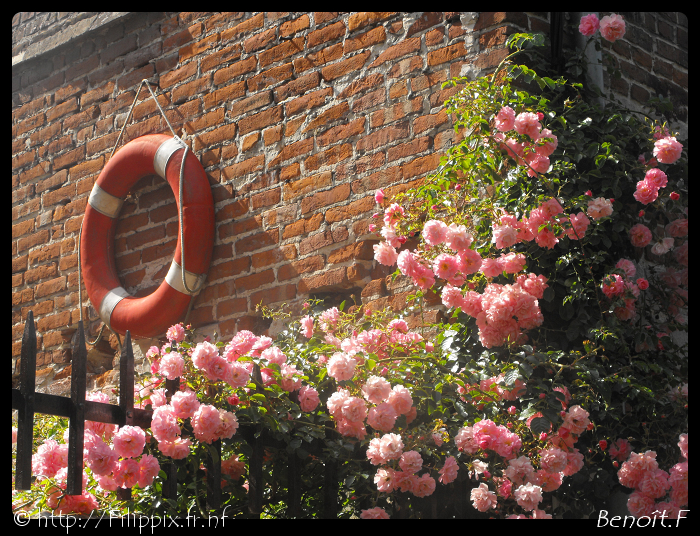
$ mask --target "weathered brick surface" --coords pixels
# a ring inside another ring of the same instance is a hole
[[[13,31],[12,106],[12,254],[13,360],[17,355],[26,312],[32,309],[40,326],[40,362],[50,364],[67,360],[65,333],[77,323],[77,240],[88,196],[111,153],[136,95],[136,84],[148,76],[172,127],[185,139],[205,167],[215,201],[215,248],[208,278],[189,319],[196,326],[217,324],[218,332],[230,337],[237,329],[260,329],[255,304],[301,303],[314,293],[355,293],[371,308],[404,306],[409,289],[403,280],[387,284],[388,268],[374,263],[372,247],[380,238],[367,229],[377,208],[372,193],[380,187],[392,195],[418,183],[439,166],[440,152],[458,138],[441,103],[457,90],[440,86],[466,70],[489,72],[508,54],[503,41],[516,30],[549,31],[548,13],[493,12],[465,13],[332,12],[224,13],[133,13],[96,32],[77,37],[68,50],[56,49],[31,61],[14,61],[23,46],[14,37],[41,19],[42,13],[26,13]],[[678,125],[687,124],[688,22],[683,13],[627,13],[627,36],[613,44],[604,44],[623,76],[604,82],[629,108],[638,109],[649,97],[663,94],[673,101]],[[115,244],[117,269],[124,285],[137,294],[150,292],[167,271],[177,240],[178,218],[172,192],[161,179],[145,178],[135,186],[119,217]],[[170,131],[148,93],[143,89],[120,145],[144,134]],[[575,27],[566,27],[566,39],[573,39]]]

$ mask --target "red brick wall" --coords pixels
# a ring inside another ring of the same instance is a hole
[[[451,76],[489,72],[503,59],[506,36],[516,30],[548,31],[548,13],[265,13],[153,13],[128,16],[38,58],[12,67],[12,294],[13,358],[19,357],[21,336],[28,309],[33,309],[39,332],[39,365],[70,361],[69,342],[79,319],[78,299],[77,238],[88,195],[115,143],[141,79],[157,81],[159,100],[175,130],[183,135],[206,169],[215,200],[216,226],[214,255],[206,285],[197,298],[189,320],[196,326],[212,326],[227,338],[240,329],[264,330],[254,305],[292,303],[297,308],[310,295],[354,296],[375,307],[404,304],[407,289],[387,282],[388,269],[374,264],[372,246],[378,240],[367,230],[375,207],[372,193],[380,187],[392,193],[417,183],[438,166],[441,151],[453,141],[453,125],[440,106],[455,90],[440,87]],[[121,209],[116,240],[116,260],[123,286],[135,295],[148,294],[162,280],[170,264],[178,227],[174,199],[165,181],[148,177],[139,183]],[[144,93],[126,130],[126,140],[168,129],[152,101]],[[682,86],[684,81],[668,58],[657,68]],[[83,292],[91,333],[101,324]],[[633,55],[639,46],[612,47],[620,57]],[[685,35],[677,21],[672,27],[676,40]],[[666,32],[660,14],[655,32]],[[685,84],[687,99],[687,44]]]

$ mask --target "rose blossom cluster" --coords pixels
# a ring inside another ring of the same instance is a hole
[[[603,38],[610,42],[614,42],[624,36],[626,29],[624,18],[621,15],[613,14],[606,16],[599,20],[595,14],[589,14],[581,18],[579,26],[579,32],[583,35],[588,37],[592,36],[599,30]]]
[[[518,452],[522,446],[522,439],[505,426],[496,424],[488,418],[469,426],[461,427],[454,439],[459,451],[472,457],[476,455],[489,456],[489,450],[506,459],[507,465],[501,476],[493,478],[498,494],[505,499],[513,498],[523,508],[533,512],[533,518],[547,517],[545,513],[537,508],[542,498],[542,492],[554,491],[561,486],[564,477],[573,475],[583,467],[583,455],[573,446],[580,434],[591,427],[588,413],[579,406],[574,406],[563,412],[563,422],[556,434],[549,437],[544,433],[539,439],[547,441],[546,446],[538,450],[536,458],[531,459],[526,456],[518,456]],[[482,512],[496,507],[496,495],[483,482],[479,487],[472,490],[472,501],[475,508]],[[475,473],[489,475],[488,465],[480,460],[474,460]],[[556,388],[565,395],[567,402],[562,402],[562,406],[566,408],[569,398],[566,388]],[[528,425],[534,419],[542,414],[536,414],[528,419]],[[538,460],[538,470],[533,464],[533,460]],[[509,413],[514,414],[516,408],[510,408]]]
[[[682,455],[687,461],[677,463],[667,472],[660,468],[656,459],[656,452],[650,451],[640,454],[631,451],[628,459],[622,464],[618,472],[618,479],[621,484],[635,490],[630,496],[627,503],[628,508],[633,515],[638,517],[643,516],[654,517],[665,512],[666,517],[678,519],[683,507],[688,505],[688,452],[687,448],[688,434],[681,434],[678,443]]]
[[[562,206],[556,198],[551,198],[538,206],[530,212],[529,216],[524,216],[519,220],[513,215],[506,213],[502,214],[493,227],[492,243],[499,249],[507,248],[517,244],[534,241],[541,247],[552,249],[565,235],[571,240],[579,240],[584,237],[590,223],[589,219],[583,211],[576,214],[566,215]],[[589,203],[588,215],[595,219],[608,215],[612,212],[609,200],[598,198],[603,201],[595,200],[595,204]],[[554,223],[562,226],[564,230],[561,234],[556,234],[553,229]]]
[[[375,437],[370,441],[367,452],[367,457],[373,465],[380,465],[374,478],[378,491],[386,493],[397,491],[410,493],[417,497],[425,497],[433,494],[436,487],[436,481],[428,471],[419,476],[418,474],[423,468],[423,458],[417,450],[406,450],[401,435],[389,433],[379,437]],[[445,485],[457,479],[458,465],[454,457],[450,456],[446,460],[439,472],[439,481]]]
[[[547,172],[550,165],[550,157],[557,147],[558,140],[551,130],[542,127],[541,121],[544,117],[542,113],[537,114],[530,112],[522,112],[516,115],[514,110],[508,106],[503,106],[495,118],[495,127],[499,132],[493,137],[499,142],[502,149],[520,165],[527,166],[527,173],[529,177],[534,177],[538,174]],[[512,137],[508,138],[504,134],[513,130],[522,136],[528,136],[523,142]]]
[[[408,422],[412,421],[416,415],[410,391],[402,385],[391,385],[388,381],[379,376],[370,376],[361,388],[362,398],[358,396],[352,396],[348,390],[340,389],[329,397],[326,404],[329,413],[334,417],[339,433],[347,437],[354,437],[361,440],[367,435],[366,424],[370,425],[376,431],[388,432],[392,430],[398,417],[405,414]]]
[[[615,315],[621,320],[631,320],[634,316],[636,312],[635,307],[636,300],[640,294],[640,290],[648,288],[649,284],[645,279],[641,278],[634,282],[634,278],[636,274],[636,268],[633,262],[628,259],[620,259],[614,267],[623,272],[623,276],[617,273],[608,274],[603,280],[601,284],[601,290],[609,300],[621,300],[621,304],[614,309]]]
[[[159,463],[153,456],[143,453],[146,441],[146,434],[140,427],[132,426],[119,427],[115,425],[86,421],[84,434],[83,453],[84,464],[89,470],[101,489],[108,491],[137,486],[143,488],[152,484],[160,469]],[[53,478],[59,487],[49,490],[48,506],[60,514],[76,513],[81,514],[88,514],[99,506],[95,496],[87,490],[89,482],[87,473],[83,473],[83,495],[64,495],[67,483],[68,449],[68,429],[63,436],[63,443],[53,440],[46,440],[32,457],[32,473],[40,479]],[[86,400],[109,403],[109,398],[103,392],[86,393]]]

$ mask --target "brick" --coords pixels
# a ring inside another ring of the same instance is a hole
[[[302,131],[304,133],[341,118],[349,111],[349,105],[346,101],[325,110],[319,114],[316,118],[312,119]]]
[[[350,15],[348,19],[348,28],[350,32],[360,29],[365,27],[388,19],[396,15],[396,12],[357,12]]]
[[[240,58],[241,54],[241,44],[235,44],[213,53],[209,53],[200,60],[200,66],[202,73],[218,67],[222,64]]]
[[[379,55],[369,66],[369,68],[374,68],[386,62],[391,62],[408,54],[416,52],[420,50],[420,37],[415,37],[417,38],[406,39],[388,48]]]
[[[191,99],[199,94],[207,94],[211,88],[211,75],[204,74],[203,76],[192,81],[181,85],[174,89],[172,93],[172,101],[175,105]],[[173,122],[173,117],[168,117],[171,122]]]
[[[438,24],[442,21],[442,12],[425,12],[407,29],[406,36],[408,37]]]
[[[325,262],[324,257],[320,255],[309,257],[283,265],[278,270],[277,276],[279,282],[292,279],[306,273],[322,270],[325,266]]]
[[[66,288],[66,276],[62,276],[40,284],[36,286],[34,296],[35,294],[35,298],[39,298],[43,297],[60,292],[64,291]]]
[[[303,52],[305,48],[304,46],[305,36],[301,36],[282,43],[262,52],[258,55],[261,68],[285,59],[296,54]]]
[[[307,294],[313,292],[317,292],[335,290],[343,288],[350,288],[351,284],[348,280],[345,266],[332,270],[328,270],[321,274],[302,278],[297,285],[297,292],[300,294]]]
[[[313,150],[314,144],[313,138],[308,138],[284,146],[275,158],[268,163],[268,170],[290,159],[307,154]]]
[[[279,31],[279,35],[281,38],[290,36],[296,33],[305,29],[309,28],[310,22],[308,14],[306,14],[292,21],[288,21],[283,23],[280,27]]]
[[[200,55],[204,52],[213,48],[219,43],[220,38],[220,34],[216,33],[193,43],[180,47],[179,54],[180,63],[194,56]]]
[[[39,332],[43,332],[69,326],[70,324],[70,312],[64,312],[49,316],[42,317],[36,321],[36,328]]]
[[[373,45],[384,42],[386,39],[386,31],[383,26],[379,26],[355,37],[346,39],[344,42],[344,53],[347,54],[362,49],[371,47]]]
[[[261,136],[260,133],[256,131],[244,137],[241,143],[241,152],[245,152],[251,149],[259,140]]]
[[[289,244],[261,252],[253,254],[251,260],[253,269],[255,269],[286,261],[289,261],[297,257],[295,244]]]
[[[324,132],[323,135],[317,136],[317,142],[319,147],[323,147],[360,134],[364,132],[365,126],[365,117],[360,117],[349,123],[336,126],[329,129]]]
[[[210,148],[218,144],[227,142],[231,143],[234,141],[237,128],[235,123],[229,123],[208,132],[202,133],[195,137],[194,151],[199,151],[205,148]]]
[[[254,210],[270,206],[277,204],[280,200],[280,188],[274,188],[251,196],[251,209]]]
[[[279,239],[279,232],[277,228],[271,230],[265,231],[240,239],[236,241],[234,247],[236,254],[240,254],[249,253],[278,243]]]
[[[242,75],[255,70],[257,66],[257,61],[255,56],[251,56],[251,57],[241,60],[230,65],[230,66],[219,69],[214,73],[213,81],[216,86],[229,82],[231,79],[242,76]]]
[[[377,130],[359,140],[356,145],[357,151],[369,151],[388,144],[399,139],[406,138],[409,134],[408,121],[403,122]]]
[[[323,221],[323,214],[318,213],[307,219],[300,219],[285,226],[283,231],[282,238],[284,240],[297,236],[306,235],[318,229]]]
[[[17,252],[21,252],[28,249],[41,244],[44,244],[49,241],[49,230],[43,229],[32,234],[25,238],[20,238],[17,243]],[[31,253],[30,258],[31,260]]]
[[[165,238],[166,234],[164,224],[156,227],[141,231],[126,237],[126,245],[129,250],[137,248],[149,243]]]
[[[267,270],[247,276],[240,277],[235,280],[236,289],[237,293],[246,292],[252,290],[258,289],[263,286],[275,282],[275,277],[273,269],[267,269]]]
[[[355,80],[349,84],[339,93],[338,98],[347,98],[364,92],[384,85],[384,75],[380,73],[375,73]]]
[[[27,270],[24,274],[24,284],[31,284],[37,281],[54,277],[58,274],[58,268],[55,262],[50,264],[42,265],[36,268]]]
[[[261,130],[271,125],[281,122],[283,117],[283,106],[281,105],[263,111],[248,117],[239,121],[238,125],[240,134],[242,135],[255,130]]]
[[[329,190],[318,192],[303,199],[301,205],[301,213],[304,214],[314,211],[322,207],[330,205],[346,200],[350,194],[350,186],[347,184],[343,184]]]
[[[264,13],[259,13],[238,24],[232,28],[222,32],[222,42],[234,41],[241,35],[263,27],[265,17]]]
[[[274,90],[276,102],[281,102],[291,97],[304,94],[318,87],[320,80],[320,75],[318,72],[314,72],[296,79],[279,87]],[[291,64],[285,64],[285,67],[289,65],[291,69]]]
[[[41,113],[23,120],[16,125],[16,129],[13,133],[13,137],[18,136],[24,133],[37,128],[43,125],[46,121],[45,114]]]
[[[220,319],[238,313],[245,313],[248,309],[248,300],[245,298],[234,298],[216,303],[216,319]]]
[[[386,91],[382,86],[380,88],[353,100],[352,111],[356,113],[370,109],[384,104],[386,97]]]
[[[353,153],[352,144],[344,144],[330,147],[330,148],[312,155],[304,160],[304,166],[306,171],[314,171],[324,166],[336,164],[352,156]]]
[[[321,75],[326,82],[329,82],[341,77],[349,73],[359,69],[364,65],[372,53],[369,51],[365,51],[349,58],[335,63],[321,69]]]
[[[285,103],[285,108],[287,117],[290,117],[300,113],[304,113],[318,106],[325,104],[326,98],[332,96],[333,92],[333,88],[326,88],[306,94],[302,96],[289,101]]]
[[[250,298],[251,306],[260,304],[263,305],[290,301],[296,298],[296,285],[292,284],[285,285],[278,285],[272,288],[250,294]]]
[[[392,147],[387,150],[387,162],[390,162],[420,153],[424,152],[431,149],[432,141],[428,135],[420,138],[414,139],[412,141]]]
[[[417,135],[450,122],[446,110],[440,110],[438,113],[416,117],[413,121],[413,129],[414,135]]]
[[[332,174],[329,170],[322,173],[300,179],[296,181],[285,183],[283,186],[283,199],[286,201],[293,199],[302,195],[305,195],[315,190],[329,186],[331,184]]]
[[[387,295],[387,291],[384,279],[377,279],[373,280],[362,289],[361,295],[363,298],[376,297],[381,297]]]
[[[307,70],[319,67],[342,57],[343,55],[343,43],[338,43],[327,47],[323,48],[315,52],[311,52],[305,56],[294,58],[293,62],[294,68],[297,73],[301,73]]]
[[[255,34],[244,41],[243,46],[245,52],[249,54],[258,50],[265,48],[267,45],[276,40],[277,27],[274,27]]]
[[[266,106],[272,102],[272,91],[263,91],[265,92],[255,94],[251,97],[238,101],[232,104],[228,114],[232,119],[251,111],[264,106]]]
[[[29,219],[31,220],[26,220],[22,222],[12,225],[12,238],[14,239],[26,234],[31,233],[34,229],[34,219]]]
[[[159,85],[161,89],[167,89],[177,84],[181,83],[197,74],[197,66],[196,62],[190,62],[178,69],[176,69],[162,75],[159,80]]]
[[[329,209],[325,212],[325,221],[328,223],[332,223],[349,219],[373,211],[375,207],[374,196],[368,196],[366,197],[352,202],[347,205],[336,207]]]
[[[208,273],[207,280],[212,283],[220,280],[229,278],[249,271],[250,267],[250,257],[245,256],[211,266]]]
[[[275,67],[273,67],[247,79],[247,85],[248,91],[252,93],[260,90],[266,87],[276,85],[283,81],[288,80],[293,77],[293,68],[292,63],[288,63]],[[279,103],[280,100],[277,96],[276,99]]]
[[[264,165],[265,155],[259,155],[227,167],[222,170],[222,177],[228,180],[246,175],[262,169]]]
[[[311,32],[307,35],[306,47],[310,49],[320,44],[343,37],[346,31],[345,24],[342,20],[332,24],[328,25]]]
[[[437,168],[441,156],[437,154],[431,154],[429,155],[417,158],[411,162],[401,166],[402,173],[404,178],[409,178],[432,171]]]
[[[77,98],[71,98],[71,99],[49,108],[46,113],[46,121],[51,122],[64,115],[68,114],[77,110],[78,108],[78,103]]]
[[[231,236],[239,236],[243,234],[247,234],[251,231],[261,229],[262,227],[262,215],[255,215],[255,216],[236,221],[232,221],[219,226],[218,231],[220,240],[223,240]]]
[[[452,45],[428,52],[427,59],[428,66],[438,65],[453,60],[456,58],[467,56],[467,52],[463,42],[459,42]]]

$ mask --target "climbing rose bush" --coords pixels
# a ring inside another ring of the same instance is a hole
[[[508,41],[517,50],[490,76],[473,81],[455,80],[463,88],[446,104],[460,136],[435,173],[420,186],[399,195],[377,190],[375,259],[407,304],[393,311],[365,304],[327,306],[309,299],[295,321],[287,311],[262,309],[263,316],[287,322],[277,338],[241,329],[230,341],[198,340],[187,326],[170,327],[165,345],[148,350],[152,373],[137,390],[138,405],[154,412],[150,430],[103,430],[100,442],[86,431],[88,477],[99,470],[102,490],[134,486],[132,502],[150,514],[202,508],[207,471],[203,464],[215,442],[221,442],[224,503],[244,512],[254,434],[271,434],[282,446],[265,450],[266,516],[284,515],[287,483],[278,468],[289,466],[291,458],[304,466],[308,515],[318,511],[327,464],[336,464],[342,477],[337,494],[345,518],[430,517],[432,504],[447,516],[464,510],[454,502],[463,499],[475,517],[530,518],[595,515],[613,489],[632,488],[630,510],[645,516],[651,507],[679,511],[687,502],[687,465],[665,446],[674,433],[687,460],[687,351],[670,334],[687,329],[687,160],[682,145],[661,121],[646,124],[613,108],[602,110],[588,104],[582,84],[541,76],[529,67],[507,63],[543,39],[516,33]],[[63,448],[47,442],[36,465],[48,474],[48,507],[59,508]],[[187,485],[174,503],[162,500],[156,464],[174,463]],[[604,40],[622,39],[625,21],[614,14],[598,22]],[[97,507],[88,495],[64,507],[84,512]],[[590,17],[579,28],[594,40],[597,21]],[[520,79],[540,86],[541,95],[514,86]]]

